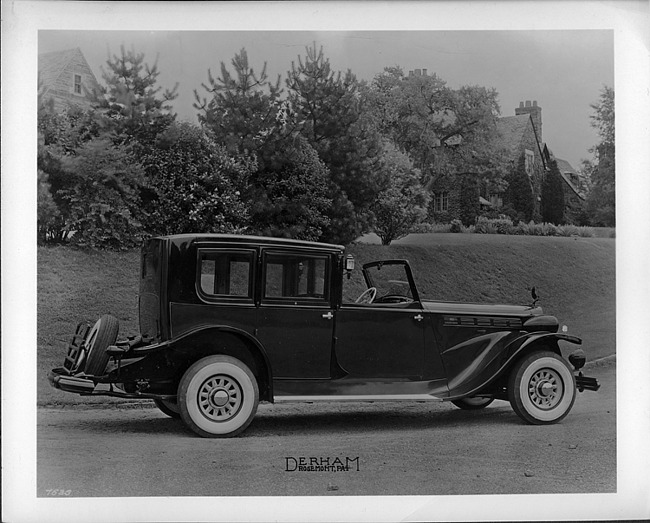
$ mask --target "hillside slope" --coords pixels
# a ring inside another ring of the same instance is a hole
[[[544,311],[556,316],[569,326],[569,333],[583,337],[589,359],[615,354],[615,240],[602,238],[567,238],[450,234],[412,235],[400,243],[386,247],[360,243],[352,244],[347,251],[356,257],[358,267],[371,260],[395,258],[408,259],[412,265],[420,293],[427,299],[492,303],[528,304],[531,300],[528,287],[536,285]],[[139,253],[135,251],[124,253],[88,253],[64,247],[38,249],[38,404],[79,402],[83,398],[50,389],[46,376],[48,369],[62,364],[66,345],[78,321],[93,322],[103,314],[110,313],[120,319],[120,335],[137,334],[137,305]],[[346,293],[355,297],[364,286],[358,269],[353,278],[346,282]],[[85,402],[104,402],[108,399],[85,398]]]

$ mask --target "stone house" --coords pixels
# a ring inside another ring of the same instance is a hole
[[[569,222],[581,209],[585,199],[586,183],[567,161],[555,157],[544,141],[542,131],[542,109],[536,101],[526,101],[519,104],[513,116],[500,117],[497,121],[498,137],[495,144],[495,149],[501,149],[506,152],[511,167],[514,169],[523,155],[525,163],[525,170],[532,190],[534,207],[533,217],[534,221],[541,221],[541,193],[542,183],[553,159],[557,162],[564,181],[565,205],[565,216]],[[432,187],[432,201],[429,214],[435,221],[446,222],[460,217],[461,188],[456,180],[437,181]],[[498,210],[503,204],[503,194],[495,193],[484,187],[479,196],[479,204],[482,211]]]
[[[93,97],[101,94],[101,88],[95,76],[79,48],[66,50],[46,53],[38,55],[38,67],[39,95],[43,100],[53,100],[55,111],[61,112],[72,106],[76,106],[83,109],[91,108]]]

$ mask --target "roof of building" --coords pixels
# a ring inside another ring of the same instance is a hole
[[[41,81],[46,88],[54,84],[59,77],[73,58],[77,55],[83,56],[79,48],[60,51],[55,51],[38,55],[38,69]]]
[[[558,158],[554,158],[557,164],[560,173],[565,182],[569,187],[576,195],[582,199],[586,199],[585,198],[584,190],[580,187],[575,184],[571,179],[571,175],[574,175],[580,177],[580,175],[571,165],[568,161]]]
[[[513,155],[519,152],[520,145],[530,119],[530,115],[526,114],[524,115],[508,116],[497,119],[497,129],[500,135],[496,142],[500,146],[511,152]]]

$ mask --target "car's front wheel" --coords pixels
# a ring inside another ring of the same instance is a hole
[[[572,408],[576,395],[576,387],[575,378],[567,363],[556,354],[550,351],[537,351],[521,359],[512,370],[509,380],[508,390],[509,400],[514,411],[525,421],[531,424],[549,424],[557,422],[564,418]]]
[[[232,357],[220,355],[205,357],[193,364],[185,373],[179,385],[178,404],[182,421],[196,433],[204,437],[230,437],[235,436],[245,430],[252,420],[256,412],[259,400],[259,389],[256,379],[248,367],[240,361]]]
[[[474,397],[463,398],[458,400],[453,400],[452,403],[456,406],[464,410],[477,410],[485,408],[493,402],[495,398],[487,397],[474,396]]]

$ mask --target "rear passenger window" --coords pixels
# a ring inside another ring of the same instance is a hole
[[[268,253],[265,258],[265,266],[264,297],[267,301],[286,301],[312,303],[324,302],[330,299],[327,292],[328,286],[328,256],[275,254]]]
[[[205,297],[242,298],[252,298],[253,251],[226,251],[206,250],[199,252],[199,258],[198,285],[200,294]]]

